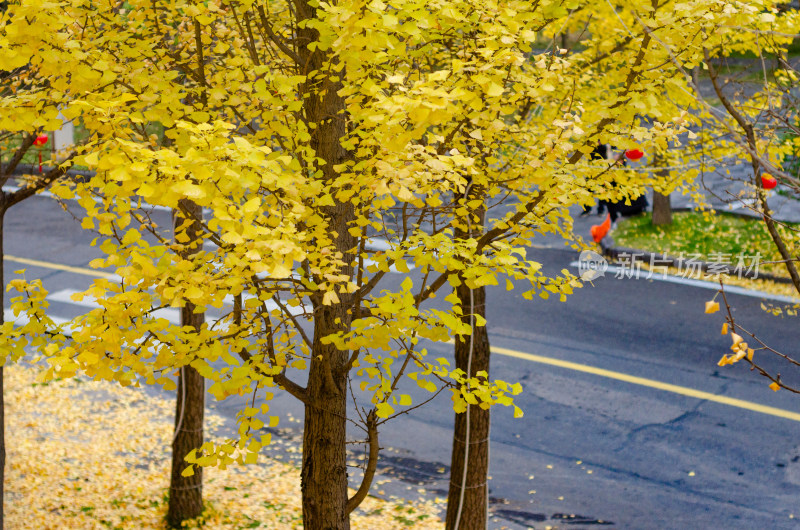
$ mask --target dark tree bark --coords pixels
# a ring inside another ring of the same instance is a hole
[[[482,530],[487,527],[488,487],[490,412],[479,407],[467,405],[467,411],[455,414],[455,423],[452,448],[451,468],[445,528],[449,530]],[[457,336],[455,346],[455,357],[456,367],[473,377],[482,370],[489,374],[490,346],[486,327],[473,325],[473,314],[486,318],[486,295],[484,286],[470,290],[463,281],[455,290],[464,314],[461,321],[472,326],[473,336]],[[484,213],[482,209],[477,212],[478,222],[472,222],[472,237],[479,238],[482,234],[482,226]],[[466,231],[457,231],[454,235],[458,238],[468,238]]]
[[[182,472],[186,467],[185,456],[194,449],[199,449],[203,443],[204,392],[204,380],[194,368],[186,366],[181,369],[178,381],[175,430],[174,436],[169,500],[167,520],[172,528],[180,528],[183,521],[200,516],[203,510],[202,491],[202,467],[195,466],[194,475],[187,477],[182,477]],[[187,312],[188,306],[182,311]],[[200,320],[203,315],[199,313]]]
[[[662,194],[654,189],[653,198],[652,223],[657,226],[668,225],[672,223],[672,216],[670,196]],[[664,157],[657,152],[654,156],[652,164],[658,175],[663,178],[668,178],[668,170],[664,169],[658,169],[663,166]]]
[[[322,305],[323,292],[311,297],[314,310],[314,333],[306,399],[301,480],[303,523],[305,530],[348,530],[350,526],[348,510],[346,452],[347,384],[349,352],[338,350],[333,344],[323,345],[321,339],[326,336],[350,328],[354,295],[338,292],[339,301]],[[318,32],[307,25],[297,25],[298,63],[302,76],[317,71],[317,76],[308,80],[303,86],[303,110],[307,121],[316,125],[309,144],[316,156],[325,162],[313,168],[321,172],[321,178],[330,184],[338,177],[334,167],[353,158],[341,143],[346,133],[346,105],[339,93],[342,87],[341,81],[327,76],[327,62],[333,60],[325,52],[318,49],[310,50],[307,45],[318,40]],[[352,263],[356,240],[348,231],[355,216],[353,204],[338,202],[333,206],[320,208],[328,224],[331,251],[343,254],[345,263]],[[296,5],[298,22],[317,18],[316,10],[309,0],[297,0]],[[339,273],[352,277],[353,267],[346,264]]]
[[[662,194],[654,190],[653,199],[652,223],[657,226],[664,225],[668,225],[672,223],[672,216],[670,196]]]
[[[194,475],[187,477],[181,475],[186,466],[185,456],[193,450],[199,450],[203,443],[203,429],[205,396],[204,379],[193,367],[187,365],[181,368],[178,380],[174,439],[172,445],[172,460],[167,521],[171,528],[180,528],[183,521],[200,516],[203,510],[202,489],[202,467],[195,466]],[[175,211],[175,227],[180,227],[190,218],[202,219],[202,209],[190,201],[182,200],[179,205],[183,211]],[[199,330],[204,322],[204,313],[194,313],[195,305],[187,301],[181,311],[181,324]],[[183,253],[188,256],[202,249],[202,239],[198,222],[193,224],[185,231],[190,240],[188,249]]]
[[[349,517],[347,510],[348,492],[348,479],[346,463],[346,379],[341,375],[347,362],[347,356],[332,345],[322,345],[319,339],[334,330],[335,317],[346,317],[340,306],[315,306],[315,316],[313,353],[307,389],[308,403],[305,408],[305,414],[301,479],[303,526],[309,530],[345,530],[350,528]]]

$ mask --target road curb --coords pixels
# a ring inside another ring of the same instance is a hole
[[[35,164],[20,164],[8,175],[17,177],[20,176],[29,175],[44,174],[56,168],[56,167],[43,165],[40,173],[39,166]],[[70,169],[65,172],[65,174],[70,177],[78,177],[84,179],[90,179],[96,175],[96,171],[86,170]]]

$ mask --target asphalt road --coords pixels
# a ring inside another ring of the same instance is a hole
[[[719,334],[722,316],[703,314],[704,302],[714,294],[712,290],[655,280],[604,278],[579,290],[566,301],[524,300],[518,292],[490,287],[488,294],[488,324],[493,348],[491,377],[522,383],[524,391],[515,401],[526,412],[523,419],[513,419],[511,409],[494,408],[491,438],[491,504],[493,528],[608,526],[618,528],[795,528],[800,517],[800,442],[797,438],[798,420],[722,403],[608,377],[613,374],[638,377],[800,414],[800,396],[768,390],[766,381],[742,365],[720,368],[715,364],[730,342]],[[444,395],[425,407],[386,424],[381,434],[383,477],[393,477],[392,483],[377,485],[372,491],[417,498],[446,495],[453,415],[448,397]],[[41,277],[49,290],[84,289],[92,282],[88,275],[12,261],[21,258],[84,268],[99,252],[88,244],[93,239],[50,199],[34,198],[12,209],[6,216],[6,280],[19,268],[27,268],[27,278]],[[797,319],[766,316],[757,297],[729,295],[737,317],[776,348],[789,353],[797,350]],[[552,271],[568,268],[577,253],[556,243],[545,241],[547,248],[531,248],[530,255]],[[274,454],[296,459],[285,447],[299,435],[300,422],[282,421]],[[497,353],[502,349],[566,361],[589,368],[583,371]],[[302,406],[279,392],[271,411],[302,418]],[[87,309],[61,301],[52,301],[51,314],[67,319]],[[209,397],[209,405],[231,419],[240,404],[234,400],[214,404]],[[434,356],[452,356],[452,346],[431,345]],[[777,362],[769,362],[791,381],[791,371]],[[390,273],[385,285],[398,284],[404,277]],[[425,394],[411,392],[415,400]]]

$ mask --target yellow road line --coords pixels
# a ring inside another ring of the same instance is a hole
[[[800,413],[785,410],[739,399],[718,395],[703,391],[646,378],[639,377],[591,366],[518,351],[500,347],[491,347],[492,352],[511,357],[595,375],[686,396],[709,401],[800,422]],[[5,260],[33,266],[41,267],[95,277],[103,277],[111,279],[118,278],[114,274],[102,271],[6,255]]]
[[[491,351],[498,354],[563,368],[657,389],[699,399],[711,401],[722,404],[800,422],[800,413],[763,405],[743,400],[714,394],[690,388],[626,374],[591,366],[518,351],[499,347],[492,347]]]
[[[12,256],[6,255],[4,260],[23,264],[68,272],[95,277],[95,278],[100,277],[112,279],[118,279],[117,275],[103,271],[86,268],[68,266],[61,264]]]

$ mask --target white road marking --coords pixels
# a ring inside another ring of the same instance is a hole
[[[23,313],[16,317],[11,309],[4,309],[3,313],[4,321],[7,322],[14,322],[18,326],[23,326],[29,323],[29,319],[26,314]],[[69,324],[70,320],[57,317],[50,317],[54,324],[59,325]]]
[[[46,299],[51,302],[61,303],[91,309],[103,307],[90,297],[85,297],[81,300],[73,300],[71,296],[82,291],[72,289],[64,289],[47,294]],[[181,325],[180,308],[161,308],[150,313],[153,318],[164,318],[174,325]],[[16,317],[11,309],[4,309],[4,321],[9,322],[14,322],[16,326],[22,326],[29,323],[29,318],[23,313]],[[293,307],[285,303],[283,304],[292,316],[302,316],[306,311],[303,306]],[[268,312],[281,311],[280,307],[274,300],[269,300],[264,303]],[[49,316],[56,325],[68,324],[72,320],[59,317]],[[209,326],[221,315],[208,314]],[[233,297],[228,295],[223,302],[228,305],[233,305]],[[227,325],[223,324],[215,329],[222,332],[227,329]],[[73,330],[68,326],[65,331],[71,336]],[[244,299],[255,298],[251,295],[244,295]]]
[[[85,297],[81,300],[77,301],[72,299],[72,295],[81,292],[73,289],[65,289],[48,294],[46,298],[51,301],[62,303],[75,305],[92,309],[103,307],[95,301]],[[166,318],[171,324],[180,325],[180,310],[176,308],[162,308],[152,312],[151,315],[154,318]]]
[[[365,247],[375,251],[386,251],[393,250],[394,248],[391,243],[385,240],[377,238],[367,238],[365,245]]]
[[[147,209],[157,210],[160,211],[170,212],[174,209],[168,207],[157,205],[153,205],[143,202],[142,201],[142,206]],[[54,199],[60,199],[51,192],[49,191],[42,191],[36,194],[36,196],[44,197]],[[2,187],[3,191],[7,193],[13,193],[19,190],[21,187],[10,185],[6,185]],[[99,198],[95,197],[93,200],[99,204],[103,201]]]
[[[394,248],[391,243],[385,240],[377,238],[368,238],[365,245],[369,250],[386,252]],[[143,207],[161,211],[166,211],[171,212],[172,208],[156,205],[152,205],[142,202]],[[216,244],[206,239],[203,244],[203,248],[208,251],[213,251],[218,248]],[[2,187],[3,191],[9,193],[13,193],[21,188],[15,186],[7,185]],[[36,194],[39,196],[55,199],[57,198],[49,191],[43,191]],[[389,272],[396,273],[400,273],[393,265]],[[370,265],[375,263],[373,260],[365,260],[365,265]],[[100,203],[102,201],[98,198],[94,198],[96,202]],[[414,270],[415,267],[408,266],[409,270]],[[209,212],[205,208],[203,212]]]
[[[385,252],[393,249],[394,248],[391,243],[385,240],[376,238],[368,238],[366,242],[365,247],[370,250],[380,252]],[[218,247],[215,243],[209,240],[205,240],[203,244],[204,251],[215,251]],[[377,262],[367,257],[364,261],[364,266],[377,265]],[[393,264],[388,271],[392,273],[401,273]],[[416,267],[409,265],[406,262],[409,271],[414,270]],[[299,278],[299,274],[293,273],[292,278]]]
[[[291,315],[296,316],[304,314],[305,310],[302,305],[295,307],[291,306],[284,301],[281,301]],[[273,300],[271,299],[264,302],[267,310],[271,312],[276,310],[280,310],[280,306]],[[234,306],[234,297],[231,295],[226,295],[223,301],[225,305]],[[253,295],[245,292],[242,297],[243,303],[247,300],[257,298]]]

